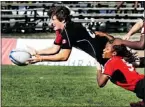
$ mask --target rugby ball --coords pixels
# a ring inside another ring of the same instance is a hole
[[[19,66],[23,66],[28,64],[26,63],[29,58],[31,58],[31,54],[25,50],[17,49],[15,49],[11,51],[9,55],[10,60],[15,64]]]

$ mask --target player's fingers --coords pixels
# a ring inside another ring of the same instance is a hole
[[[24,63],[29,64],[33,64],[34,60],[33,59],[29,59]]]
[[[37,52],[36,51],[33,47],[27,45],[27,48],[30,53],[33,57],[34,54],[35,56]]]
[[[26,61],[31,61],[36,60],[34,58],[30,58]]]
[[[123,35],[123,40],[129,40],[130,39],[130,35],[125,35],[124,37]]]
[[[27,64],[27,65],[32,63],[28,62],[30,61],[26,61],[25,64]]]
[[[124,40],[129,40],[129,37],[125,37]]]
[[[125,40],[129,40],[129,37],[125,39]]]
[[[127,37],[125,36],[121,39],[126,40],[127,40]]]
[[[29,58],[27,61],[32,64],[38,62],[40,62],[40,58],[38,57],[31,57],[33,58]]]
[[[25,63],[28,64],[33,64],[37,62],[38,61],[33,60],[29,60]]]

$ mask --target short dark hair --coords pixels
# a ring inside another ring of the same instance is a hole
[[[52,14],[56,7],[54,6],[56,5],[52,5],[49,9],[48,13],[47,13],[50,18]]]
[[[55,7],[52,8],[54,9],[50,9],[51,11],[51,16],[52,18],[55,14],[56,16],[59,21],[63,21],[64,20],[66,22],[71,20],[70,15],[70,11],[67,7],[63,6],[59,6]]]

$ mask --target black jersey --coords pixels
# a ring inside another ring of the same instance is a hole
[[[64,29],[62,30],[64,31],[56,31],[56,35],[57,35],[54,43],[60,45],[61,43],[61,48],[64,49],[72,49],[70,48],[75,47],[82,50],[87,53],[93,57],[99,62],[104,65],[105,61],[106,62],[102,57],[103,49],[104,49],[106,44],[108,40],[106,37],[101,37],[95,36],[95,34],[91,31],[82,26],[83,25],[79,23],[69,22],[71,23],[67,23]]]

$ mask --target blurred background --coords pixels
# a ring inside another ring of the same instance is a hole
[[[70,8],[71,12],[72,20],[75,22],[82,23],[84,26],[89,28],[89,29],[102,31],[109,32],[127,32],[137,20],[144,17],[144,8],[145,6],[144,1],[71,1],[20,1],[2,1],[1,4],[1,31],[3,34],[12,33],[27,33],[48,32],[53,32],[52,28],[49,25],[50,18],[48,15],[48,11],[50,7],[55,6],[61,6],[63,5],[69,8]]]
[[[27,47],[25,46],[29,44],[33,47],[35,47],[39,48],[40,46],[45,47],[52,44],[55,37],[55,34],[52,27],[51,26],[49,13],[49,9],[54,6],[65,6],[70,9],[71,13],[72,20],[75,22],[80,23],[85,27],[94,31],[101,31],[109,33],[114,36],[116,36],[120,38],[125,35],[136,22],[144,17],[145,11],[144,13],[145,2],[144,4],[145,1],[1,1],[1,25],[2,47],[2,64],[10,64],[11,62],[8,57],[10,51],[15,48],[22,48]],[[140,38],[140,31],[137,31],[139,32],[135,34],[136,35],[130,38],[133,40],[139,40]],[[142,56],[144,55],[144,52],[140,51],[137,52]],[[75,53],[73,57],[76,57]],[[46,44],[43,44],[44,43],[45,40]],[[46,39],[44,40],[40,40],[42,39]],[[38,40],[33,40],[36,39]],[[83,59],[84,61],[84,56]]]

